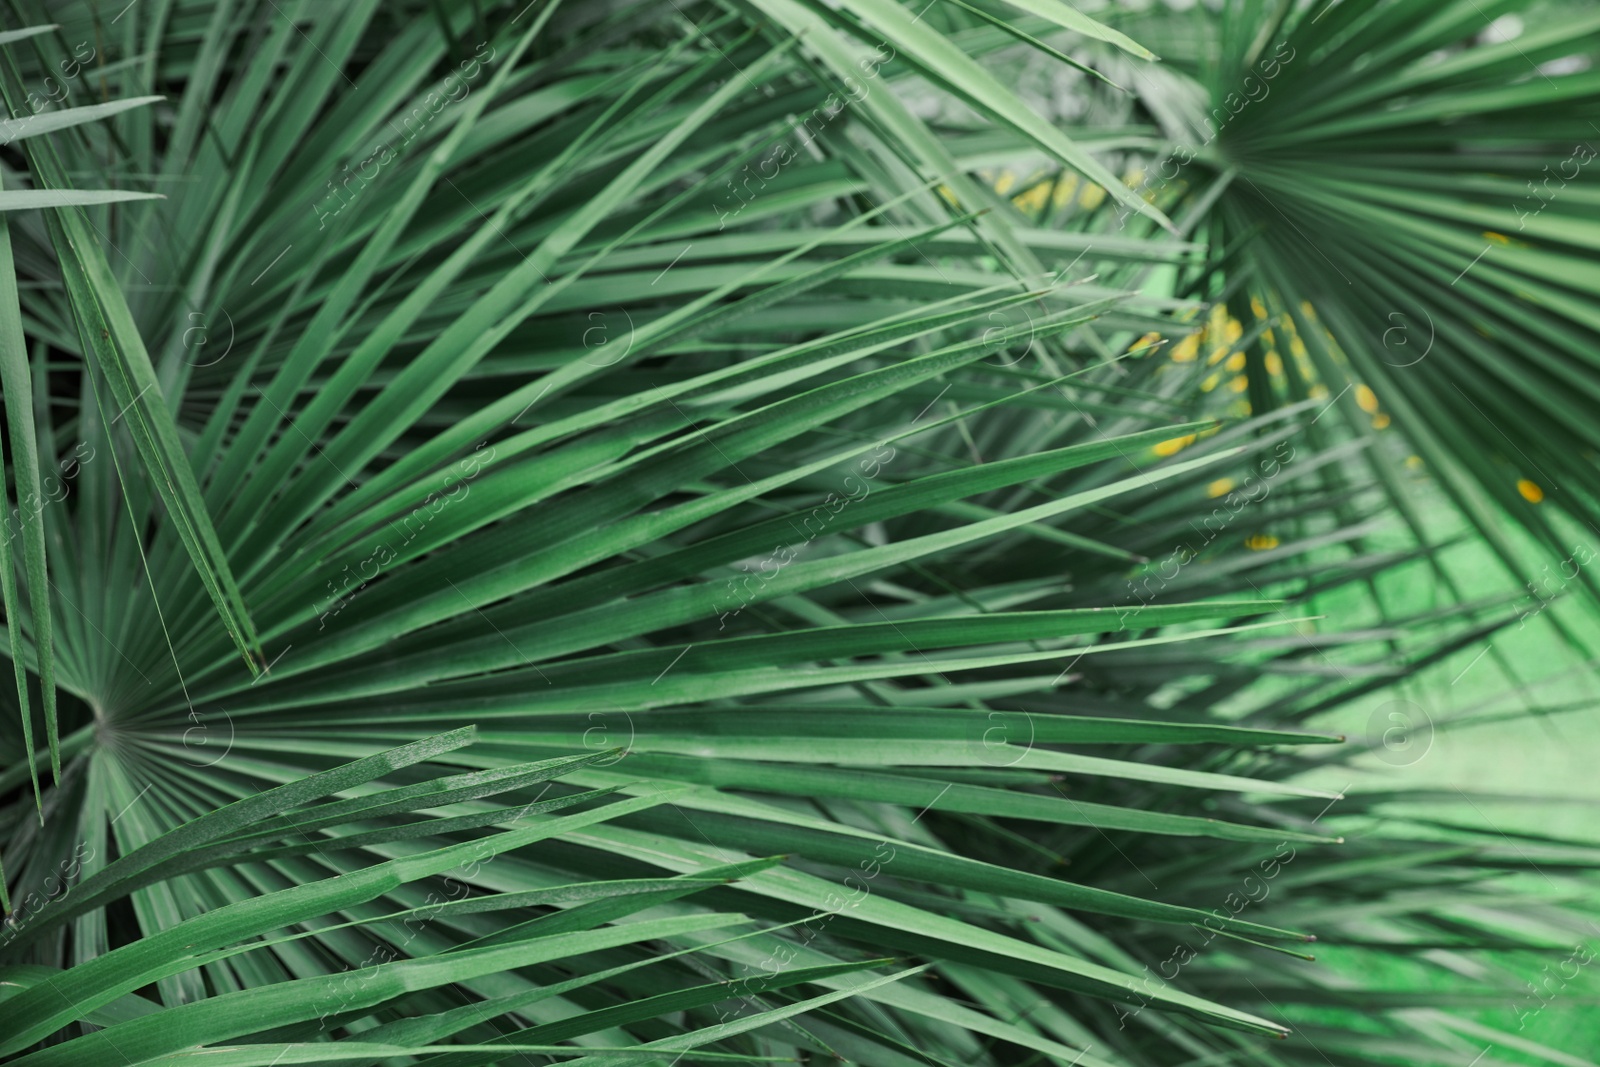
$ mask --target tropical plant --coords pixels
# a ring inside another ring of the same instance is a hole
[[[1529,557],[1506,532],[1506,515],[1562,560],[1597,524],[1592,356],[1600,323],[1593,315],[1596,184],[1591,166],[1600,132],[1591,115],[1600,87],[1594,64],[1600,21],[1589,5],[1510,2],[1421,5],[1365,0],[1295,6],[1228,0],[1219,18],[1151,17],[1136,28],[1170,62],[1157,78],[1129,69],[1129,84],[1165,142],[1142,185],[1159,204],[1202,203],[1209,259],[1186,292],[1225,301],[1235,319],[1279,322],[1245,347],[1246,394],[1257,411],[1321,395],[1348,432],[1373,442],[1392,423],[1437,484],[1521,583]],[[1366,455],[1391,507],[1421,544],[1437,544],[1436,525],[1411,502],[1403,452],[1374,446]],[[1274,358],[1274,329],[1288,334],[1297,358]],[[1581,567],[1571,583],[1592,595],[1600,586]],[[1441,568],[1439,584],[1452,589],[1456,577]]]
[[[1319,606],[1364,598],[1435,546],[1374,541],[1395,476],[1361,424],[1318,419],[1340,358],[1367,369],[1341,325],[1356,312],[1274,268],[1287,251],[1232,184],[1151,200],[1117,176],[1126,152],[1161,153],[1162,93],[1118,98],[1100,79],[1152,59],[1133,37],[1052,0],[914,10],[890,0],[718,4],[143,0],[111,13],[90,2],[7,0],[19,28],[0,35],[0,85],[10,109],[0,160],[0,354],[13,511],[0,552],[15,700],[3,723],[7,929],[0,936],[0,1056],[15,1064],[505,1063],[844,1060],[875,1064],[1456,1062],[1482,1045],[1573,1063],[1525,1035],[1528,961],[1583,968],[1593,848],[1432,819],[1405,790],[1345,792],[1305,780],[1393,742],[1387,727],[1341,745],[1324,718],[1382,703],[1397,680],[1514,622],[1505,600],[1322,621]],[[1349,3],[1274,14],[1237,4],[1196,50],[1237,65],[1283,34],[1343,70],[1376,47]],[[1006,74],[1008,48],[1039,56],[1083,92],[1080,124],[1053,124]],[[1292,335],[1327,359],[1269,398],[1257,372]],[[1042,152],[1085,184],[1005,188],[996,168]],[[1251,409],[1213,386],[1242,359]],[[1366,978],[1375,958],[1412,989]]]

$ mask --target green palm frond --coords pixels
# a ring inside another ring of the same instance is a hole
[[[1465,0],[1424,9],[1372,2],[1320,2],[1299,7],[1236,0],[1218,20],[1153,20],[1143,24],[1182,72],[1133,82],[1172,145],[1148,167],[1140,188],[1170,211],[1187,196],[1207,203],[1202,229],[1216,254],[1189,291],[1225,301],[1236,319],[1271,323],[1265,335],[1244,346],[1248,397],[1257,410],[1320,396],[1334,413],[1328,423],[1372,442],[1391,422],[1427,471],[1515,575],[1528,571],[1527,554],[1503,529],[1506,514],[1562,560],[1595,526],[1592,348],[1596,338],[1593,212],[1598,200],[1591,161],[1600,137],[1591,115],[1600,87],[1591,65],[1600,25],[1583,6]],[[1394,508],[1425,544],[1437,538],[1407,487],[1413,476],[1393,449],[1374,446],[1365,453]],[[1585,571],[1574,588],[1600,589]]]
[[[1339,360],[1365,368],[1332,304],[1243,196],[1244,163],[1189,200],[1147,202],[1111,164],[1148,129],[1054,125],[1009,85],[999,50],[1039,45],[1112,78],[1150,56],[1109,17],[1045,0],[918,11],[891,1],[667,5],[146,0],[111,18],[92,4],[16,5],[19,20],[63,28],[0,38],[18,146],[2,157],[8,211],[0,348],[24,565],[0,548],[18,700],[1,724],[9,906],[0,944],[0,1056],[15,1064],[299,1063],[706,1062],[1019,1063],[1453,1063],[1468,1037],[1542,1056],[1483,1007],[1519,1003],[1528,966],[1591,936],[1591,846],[1442,818],[1425,792],[1342,790],[1390,740],[1326,729],[1333,713],[1381,714],[1396,682],[1517,622],[1509,598],[1325,620],[1321,608],[1433,553],[1374,540],[1393,481],[1382,441],[1320,421]],[[991,168],[1023,151],[1111,192],[1099,212],[1066,195],[997,189]],[[1249,39],[1362,34],[1357,3],[1313,8]],[[1285,313],[1317,371],[1260,396],[1268,344],[1287,345]],[[1211,303],[1235,313],[1220,358],[1171,358]],[[1242,351],[1250,409],[1216,384]],[[1228,9],[1223,54],[1240,60],[1235,21],[1266,24],[1247,6]],[[62,491],[28,514],[24,494],[54,469]],[[964,129],[928,118],[919,98],[962,110]],[[1464,109],[1474,122],[1502,122],[1492,99]],[[50,70],[65,99],[31,106]],[[1181,67],[1183,49],[1125,27]],[[1394,38],[1448,35],[1444,16]],[[1248,327],[1251,292],[1272,318]],[[1390,979],[1354,979],[1374,959]]]

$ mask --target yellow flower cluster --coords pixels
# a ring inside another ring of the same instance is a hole
[[[1218,367],[1200,381],[1201,391],[1210,392],[1224,385],[1232,392],[1242,394],[1248,390],[1247,354],[1236,347],[1244,334],[1244,324],[1230,315],[1226,307],[1219,304],[1212,307],[1207,320],[1173,346],[1170,358],[1176,363],[1198,362],[1202,352],[1206,352],[1206,365]],[[1283,314],[1261,335],[1265,376],[1274,382],[1284,377],[1285,357],[1279,351],[1283,346],[1294,360],[1301,379],[1310,382],[1309,395],[1316,400],[1330,398],[1330,390],[1319,378],[1291,315]],[[1383,430],[1392,424],[1392,416],[1380,410],[1376,396],[1368,385],[1359,384],[1354,388],[1358,407],[1372,417],[1373,429]],[[1263,322],[1271,317],[1260,297],[1252,296],[1250,301],[1255,317]],[[1316,323],[1318,317],[1309,302],[1302,302],[1301,311],[1309,322]],[[1248,416],[1251,406],[1242,398],[1229,413]]]
[[[1052,173],[1035,172],[1024,179],[1010,169],[980,171],[978,176],[1002,196],[1009,196],[1013,204],[1026,214],[1037,217],[1049,209],[1060,211],[1075,202],[1082,210],[1091,211],[1099,207],[1106,199],[1106,189],[1098,184],[1082,181],[1079,176],[1062,170]],[[1121,179],[1130,188],[1138,189],[1144,181],[1144,171],[1133,167]],[[949,201],[954,203],[953,193],[941,185],[939,192]]]

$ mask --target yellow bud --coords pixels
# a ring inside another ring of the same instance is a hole
[[[1048,185],[1041,182],[1032,186],[1022,193],[1012,198],[1013,204],[1023,211],[1031,213],[1037,212],[1044,208],[1048,202],[1050,193]]]
[[[1071,174],[1064,174],[1057,181],[1052,197],[1053,206],[1058,209],[1065,207],[1074,198],[1079,182],[1078,176]]]
[[[1159,343],[1162,339],[1160,334],[1156,332],[1149,332],[1142,336],[1130,346],[1128,350],[1130,353],[1143,351]]]
[[[1197,435],[1189,434],[1184,436],[1163,441],[1156,444],[1153,449],[1156,455],[1164,457],[1172,456],[1195,442]]]

